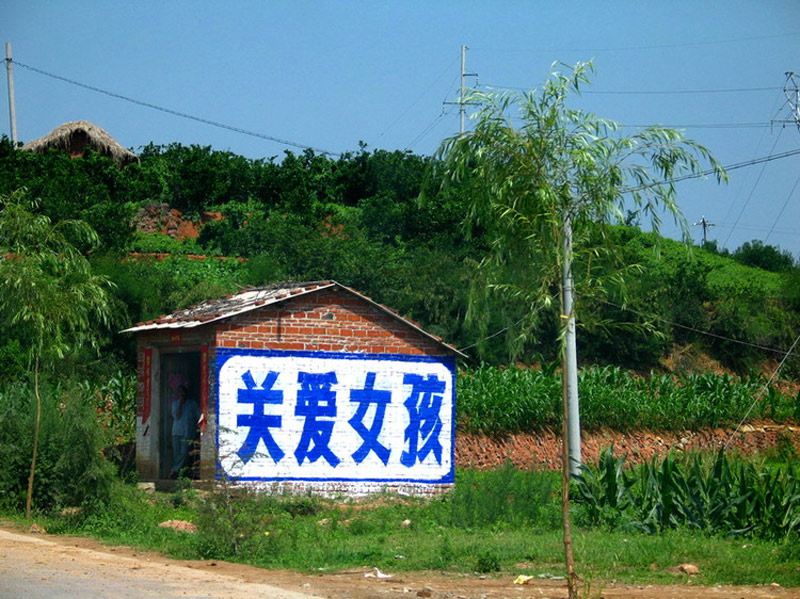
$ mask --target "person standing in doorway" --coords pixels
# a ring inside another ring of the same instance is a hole
[[[198,422],[200,418],[200,410],[197,401],[189,397],[187,385],[180,385],[177,389],[176,395],[171,404],[173,452],[173,464],[170,474],[170,478],[177,478],[187,465],[190,445],[194,440],[196,435]]]

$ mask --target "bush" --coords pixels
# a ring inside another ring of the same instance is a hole
[[[76,387],[64,387],[46,383],[40,385],[42,412],[39,452],[34,488],[33,504],[35,509],[46,512],[56,508],[107,502],[114,478],[114,468],[102,455],[106,437],[90,401],[82,395]],[[4,456],[0,468],[0,504],[4,509],[19,510],[24,508],[31,457],[35,403],[32,387],[29,383],[19,382],[4,388],[0,393],[0,455]]]

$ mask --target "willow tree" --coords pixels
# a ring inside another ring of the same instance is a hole
[[[0,199],[0,321],[18,331],[27,340],[26,347],[30,366],[36,409],[32,434],[32,452],[26,500],[26,517],[30,518],[36,469],[42,406],[40,394],[40,377],[46,362],[64,357],[69,351],[96,343],[98,327],[108,324],[111,314],[112,303],[107,279],[92,273],[89,263],[76,246],[91,247],[97,243],[97,234],[83,221],[64,221],[54,224],[46,216],[36,212],[36,204],[20,190]]]
[[[500,92],[475,92],[466,100],[477,106],[471,131],[445,140],[436,155],[446,183],[467,184],[468,202],[464,220],[468,230],[478,227],[488,240],[488,251],[479,264],[479,280],[486,288],[524,308],[529,323],[558,307],[562,373],[564,457],[563,461],[564,529],[570,597],[576,593],[569,518],[569,477],[580,472],[580,440],[575,333],[577,309],[588,299],[603,299],[611,288],[623,288],[625,276],[634,266],[622,264],[609,227],[622,221],[627,210],[649,219],[654,232],[658,232],[663,214],[675,218],[688,238],[688,226],[676,203],[675,178],[685,175],[700,175],[707,165],[720,181],[726,174],[704,147],[685,138],[678,130],[656,126],[643,128],[630,135],[622,135],[617,124],[573,107],[571,96],[579,93],[593,69],[591,63],[580,63],[566,72],[554,72],[541,88],[522,93]],[[519,327],[523,338],[532,328]]]

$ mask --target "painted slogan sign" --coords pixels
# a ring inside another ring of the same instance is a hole
[[[416,356],[221,349],[217,350],[218,412],[217,440],[220,466],[225,475],[242,480],[282,480],[452,483],[453,479],[455,404],[455,375],[453,359]]]

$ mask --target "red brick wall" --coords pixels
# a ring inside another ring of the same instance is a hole
[[[288,300],[276,306],[267,307],[238,316],[217,325],[217,346],[226,348],[265,349],[425,355],[449,355],[444,347],[372,305],[347,291],[334,288]]]

